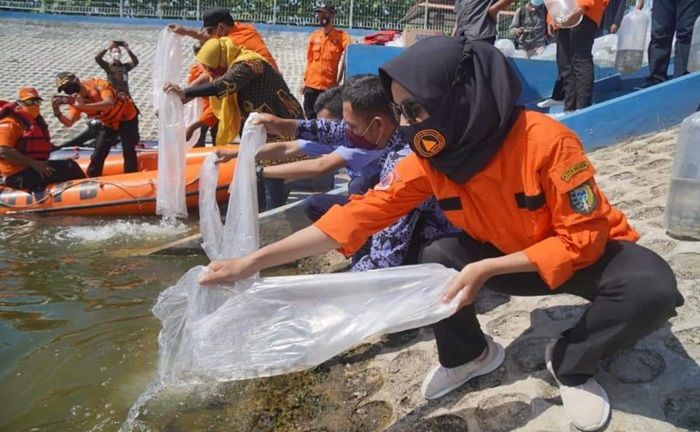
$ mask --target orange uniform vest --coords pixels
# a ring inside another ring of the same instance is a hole
[[[275,60],[265,44],[262,38],[253,25],[249,24],[241,23],[236,22],[228,36],[235,44],[253,51],[261,55],[274,69],[279,71],[278,66]]]
[[[345,207],[335,206],[315,223],[316,227],[341,244],[341,252],[347,255],[359,249],[368,236],[386,227],[431,196],[435,196],[449,221],[478,241],[491,243],[505,254],[523,251],[534,266],[545,283],[554,290],[572,276],[575,271],[591,265],[602,256],[607,241],[613,239],[636,241],[639,237],[621,212],[612,207],[595,183],[593,166],[587,158],[577,136],[568,128],[540,113],[525,111],[520,115],[503,144],[487,166],[463,184],[455,183],[431,166],[428,161],[411,154],[401,161],[392,173],[364,196],[355,196]]]
[[[138,111],[130,97],[118,92],[105,80],[94,78],[92,79],[81,80],[81,85],[88,93],[85,99],[85,103],[93,103],[100,102],[108,97],[114,98],[115,104],[109,109],[104,111],[84,110],[87,116],[101,121],[105,126],[118,131],[120,122],[134,119],[138,115]],[[69,106],[69,117],[74,118],[79,117],[81,111],[73,106]]]
[[[318,90],[325,90],[337,85],[337,79],[339,63],[343,54],[350,42],[350,37],[348,33],[334,28],[327,36],[322,28],[313,32],[310,37],[307,52],[307,63],[304,78],[304,86]]]
[[[43,117],[35,119],[26,113],[18,109],[17,105],[13,103],[5,101],[0,101],[0,120],[3,128],[14,128],[18,130],[15,134],[17,138],[14,143],[2,143],[2,145],[13,146],[20,153],[34,160],[47,161],[50,155],[51,147],[50,135],[48,127]],[[0,171],[3,175],[9,176],[27,168],[26,166],[7,161],[3,161]]]

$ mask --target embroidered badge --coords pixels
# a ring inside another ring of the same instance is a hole
[[[591,214],[598,204],[598,198],[589,183],[587,182],[572,190],[568,194],[569,200],[572,210],[577,213],[585,215]]]
[[[394,181],[396,177],[396,176],[393,170],[381,178],[380,182],[374,187],[374,189],[379,191],[388,190],[391,185]]]
[[[561,180],[568,183],[574,175],[585,170],[589,168],[590,164],[587,160],[583,160],[566,169],[561,175]]]
[[[427,130],[423,130],[416,134],[413,141],[414,149],[421,157],[428,158],[434,156],[444,149],[445,145],[445,138],[441,133],[433,129],[429,129]]]

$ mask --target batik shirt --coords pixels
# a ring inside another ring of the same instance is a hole
[[[402,265],[412,241],[416,241],[423,245],[428,244],[438,237],[448,233],[459,232],[446,219],[434,198],[429,198],[418,207],[399,219],[392,225],[377,233],[372,236],[370,252],[362,258],[352,267],[351,271],[362,271],[374,269],[394,267]],[[311,140],[326,144],[345,141],[345,131],[347,127],[345,122],[327,122],[309,120],[298,122],[297,138]],[[410,147],[396,131],[389,140],[379,161],[381,179],[379,187],[390,178],[394,168],[399,161],[411,153]]]

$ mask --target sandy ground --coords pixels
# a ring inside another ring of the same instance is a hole
[[[506,359],[503,365],[490,375],[479,378],[437,401],[424,401],[420,395],[420,387],[425,374],[438,361],[431,331],[426,328],[403,337],[411,340],[399,348],[379,342],[358,348],[369,355],[363,367],[382,378],[383,384],[375,393],[366,395],[356,410],[375,411],[385,413],[388,421],[385,430],[393,432],[531,431],[536,432],[574,430],[565,415],[556,385],[544,367],[544,348],[547,342],[574,323],[585,309],[586,300],[568,295],[537,297],[508,297],[484,289],[478,300],[479,319],[485,331],[506,348]],[[605,430],[613,432],[700,430],[700,320],[700,243],[675,240],[666,235],[663,226],[663,214],[677,132],[675,128],[651,136],[592,152],[590,156],[597,169],[597,181],[613,204],[624,211],[642,236],[640,243],[662,255],[673,268],[686,303],[667,324],[642,340],[632,349],[625,351],[603,363],[597,378],[608,392],[613,410],[611,421]],[[343,259],[336,253],[324,258],[317,257],[302,263],[302,269],[331,270],[342,267]],[[381,430],[383,425],[376,425],[372,430]]]

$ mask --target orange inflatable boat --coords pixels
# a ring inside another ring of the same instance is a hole
[[[157,184],[157,171],[153,169],[134,173],[106,175],[100,177],[75,180],[50,185],[41,193],[31,193],[21,190],[0,187],[0,215],[23,214],[111,216],[140,215],[155,215]],[[187,204],[188,208],[198,207],[199,173],[204,156],[195,151],[191,159],[188,152],[188,163],[185,169]],[[222,202],[228,199],[228,188],[232,180],[235,167],[235,160],[220,165],[217,189],[217,201]],[[150,167],[150,157],[143,161],[144,167]],[[119,157],[119,168],[121,172],[121,157]],[[140,168],[142,163],[140,154],[139,158]]]

